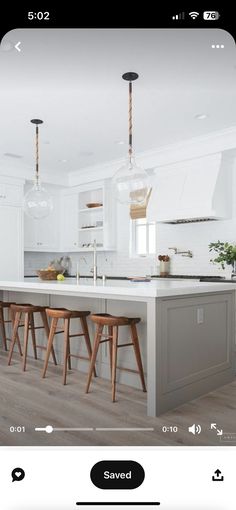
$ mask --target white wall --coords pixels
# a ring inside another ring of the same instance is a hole
[[[208,244],[212,241],[223,240],[232,242],[236,242],[236,167],[233,176],[233,186],[232,190],[233,198],[233,215],[232,219],[221,221],[214,221],[201,223],[179,224],[175,225],[161,224],[157,224],[157,254],[164,254],[169,253],[171,256],[171,274],[200,274],[211,275],[215,274],[224,275],[224,271],[220,269],[209,261],[211,257],[208,248]],[[130,230],[128,216],[128,208],[118,205],[117,218],[117,252],[98,253],[98,264],[99,274],[129,276],[144,275],[157,272],[157,257],[147,258],[130,258],[129,253],[129,240]],[[36,269],[45,267],[54,257],[59,257],[63,254],[43,253],[25,253],[25,274],[34,274]],[[79,263],[81,274],[89,274],[93,261],[91,253],[70,254],[72,261],[72,272],[75,273],[77,260]],[[192,259],[178,255],[174,255],[167,247],[174,246],[182,250],[190,250],[194,253]]]

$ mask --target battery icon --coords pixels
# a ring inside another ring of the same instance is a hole
[[[218,11],[204,11],[203,15],[203,19],[205,20],[214,21],[219,19],[220,15]]]

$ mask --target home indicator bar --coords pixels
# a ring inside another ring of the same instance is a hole
[[[111,505],[116,506],[160,506],[160,502],[76,502],[76,505],[81,506],[103,506],[103,505],[107,506]]]

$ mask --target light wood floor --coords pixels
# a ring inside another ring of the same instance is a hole
[[[68,378],[68,386],[63,386],[61,382],[61,367],[50,366],[46,380],[41,379],[42,362],[29,361],[27,373],[22,373],[19,360],[14,360],[12,366],[8,367],[6,363],[6,354],[0,351],[0,445],[23,445],[48,446],[52,445],[71,446],[119,446],[124,445],[137,446],[154,445],[159,446],[170,445],[207,445],[211,446],[224,444],[216,432],[210,430],[210,423],[214,422],[227,433],[235,433],[235,442],[226,443],[230,445],[236,444],[236,381],[163,415],[159,418],[146,418],[146,395],[141,391],[122,385],[118,385],[117,397],[118,401],[112,405],[109,381],[98,378],[87,396],[84,392],[86,375],[77,371],[72,371]],[[61,428],[76,427],[129,427],[153,427],[155,431],[115,431],[54,432],[49,434],[42,432],[35,432],[35,427],[44,427],[48,425]],[[202,425],[202,433],[198,435],[192,435],[187,428],[194,423]],[[178,434],[162,432],[162,425],[176,425],[179,429]],[[26,426],[26,433],[10,433],[9,426]]]

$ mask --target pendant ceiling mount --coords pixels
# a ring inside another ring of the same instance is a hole
[[[43,121],[39,119],[32,119],[30,122],[34,124],[38,125],[43,123]]]
[[[128,81],[128,155],[126,163],[117,171],[113,178],[113,183],[115,191],[115,195],[118,201],[123,204],[137,205],[145,203],[149,193],[148,178],[146,171],[136,165],[133,148],[133,82],[137,80],[140,76],[135,72],[127,72],[122,75],[123,80]]]
[[[127,81],[131,81],[130,82],[134,81],[139,78],[139,75],[137,73],[133,72],[127,72],[122,75],[122,78]]]
[[[32,119],[30,122],[35,125],[35,178],[33,187],[27,192],[24,198],[24,208],[27,215],[35,219],[41,219],[47,217],[53,209],[53,204],[51,196],[48,193],[42,186],[40,182],[39,169],[39,125],[43,124],[43,121],[40,119]]]

